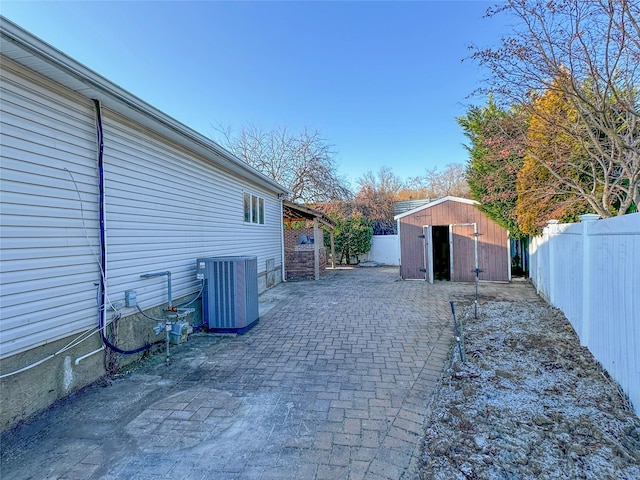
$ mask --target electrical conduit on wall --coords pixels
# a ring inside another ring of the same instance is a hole
[[[99,230],[100,252],[99,266],[100,270],[99,297],[99,326],[101,338],[104,344],[110,349],[118,353],[127,355],[139,353],[147,350],[157,343],[163,342],[146,343],[142,346],[138,348],[130,350],[125,350],[118,347],[111,342],[107,338],[105,330],[106,326],[107,280],[107,268],[105,215],[106,211],[105,198],[104,171],[104,162],[103,158],[104,142],[102,120],[101,105],[99,100],[93,99],[96,112],[96,130],[98,149],[98,159],[97,157],[98,171],[99,201]]]

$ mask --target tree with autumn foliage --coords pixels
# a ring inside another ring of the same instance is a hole
[[[424,175],[411,178],[405,182],[395,175],[389,167],[381,167],[377,173],[369,171],[360,177],[357,181],[359,187],[353,199],[345,201],[337,201],[314,205],[313,207],[337,218],[347,218],[351,216],[361,216],[371,221],[375,235],[387,235],[396,233],[396,223],[394,219],[394,202],[401,200],[435,198],[450,195],[468,198],[470,196],[463,165],[459,164],[450,164],[442,172],[437,169],[427,170]]]
[[[350,200],[329,202],[314,205],[314,207],[337,219],[347,219],[351,217],[361,217],[371,222],[374,234],[379,235],[395,234],[395,224],[393,218],[393,206],[399,191],[404,187],[401,179],[394,175],[391,169],[387,167],[381,167],[379,171],[375,174],[370,171],[366,173],[357,180],[359,187],[354,198]]]
[[[494,92],[509,103],[528,110],[534,131],[527,138],[533,142],[528,151],[527,164],[519,183],[520,191],[540,200],[537,205],[522,205],[521,212],[528,208],[534,209],[538,224],[549,219],[556,207],[549,209],[549,196],[543,197],[542,191],[552,194],[550,183],[555,184],[557,194],[569,202],[565,206],[568,213],[575,205],[569,199],[573,197],[584,201],[585,209],[607,217],[637,210],[640,199],[640,3],[629,0],[543,0],[506,0],[502,5],[488,11],[488,17],[505,13],[518,21],[512,34],[504,37],[499,47],[476,50],[472,56],[492,72],[482,91]],[[546,137],[551,138],[546,144],[541,140]]]
[[[597,196],[599,194],[597,186],[592,186],[593,179],[601,177],[603,172],[594,171],[583,142],[576,140],[586,135],[577,119],[578,114],[572,104],[568,101],[560,88],[552,88],[533,101],[531,107],[536,113],[532,115],[526,134],[526,155],[517,179],[517,201],[516,212],[521,229],[531,235],[540,234],[548,219],[556,219],[562,222],[578,221],[578,215],[590,210],[585,194],[576,196],[575,191],[586,192],[592,189]],[[565,81],[561,78],[555,82]]]
[[[516,214],[517,191],[516,184],[518,173],[522,167],[525,149],[525,139],[528,118],[525,110],[514,108],[504,109],[499,107],[491,95],[486,106],[473,106],[469,108],[466,115],[456,119],[471,143],[466,146],[470,157],[466,171],[466,178],[473,198],[480,203],[479,209],[500,225],[509,230],[512,236],[518,238],[525,234],[519,226]]]

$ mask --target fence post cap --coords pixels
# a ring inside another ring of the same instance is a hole
[[[601,218],[599,214],[584,214],[579,216],[580,221],[584,223],[587,222],[592,222],[596,221]]]
[[[559,223],[559,220],[555,219],[552,219],[547,221],[547,225],[555,225]]]

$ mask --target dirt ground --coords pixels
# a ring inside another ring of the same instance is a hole
[[[422,480],[479,479],[640,479],[640,422],[617,385],[606,374],[588,350],[581,346],[575,333],[562,313],[540,300],[532,302],[481,302],[475,319],[473,303],[456,304],[456,316],[463,321],[466,363],[460,362],[460,350],[455,345],[452,360],[432,399],[430,421],[426,430],[420,472]]]

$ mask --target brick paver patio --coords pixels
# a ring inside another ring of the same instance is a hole
[[[2,438],[2,479],[52,478],[69,479],[417,479],[417,461],[427,403],[445,362],[453,338],[449,299],[472,298],[473,285],[398,281],[398,268],[360,268],[331,271],[319,281],[280,284],[261,296],[261,304],[273,306],[253,329],[242,336],[195,335],[188,343],[173,348],[170,366],[157,359],[106,387],[91,387]]]

